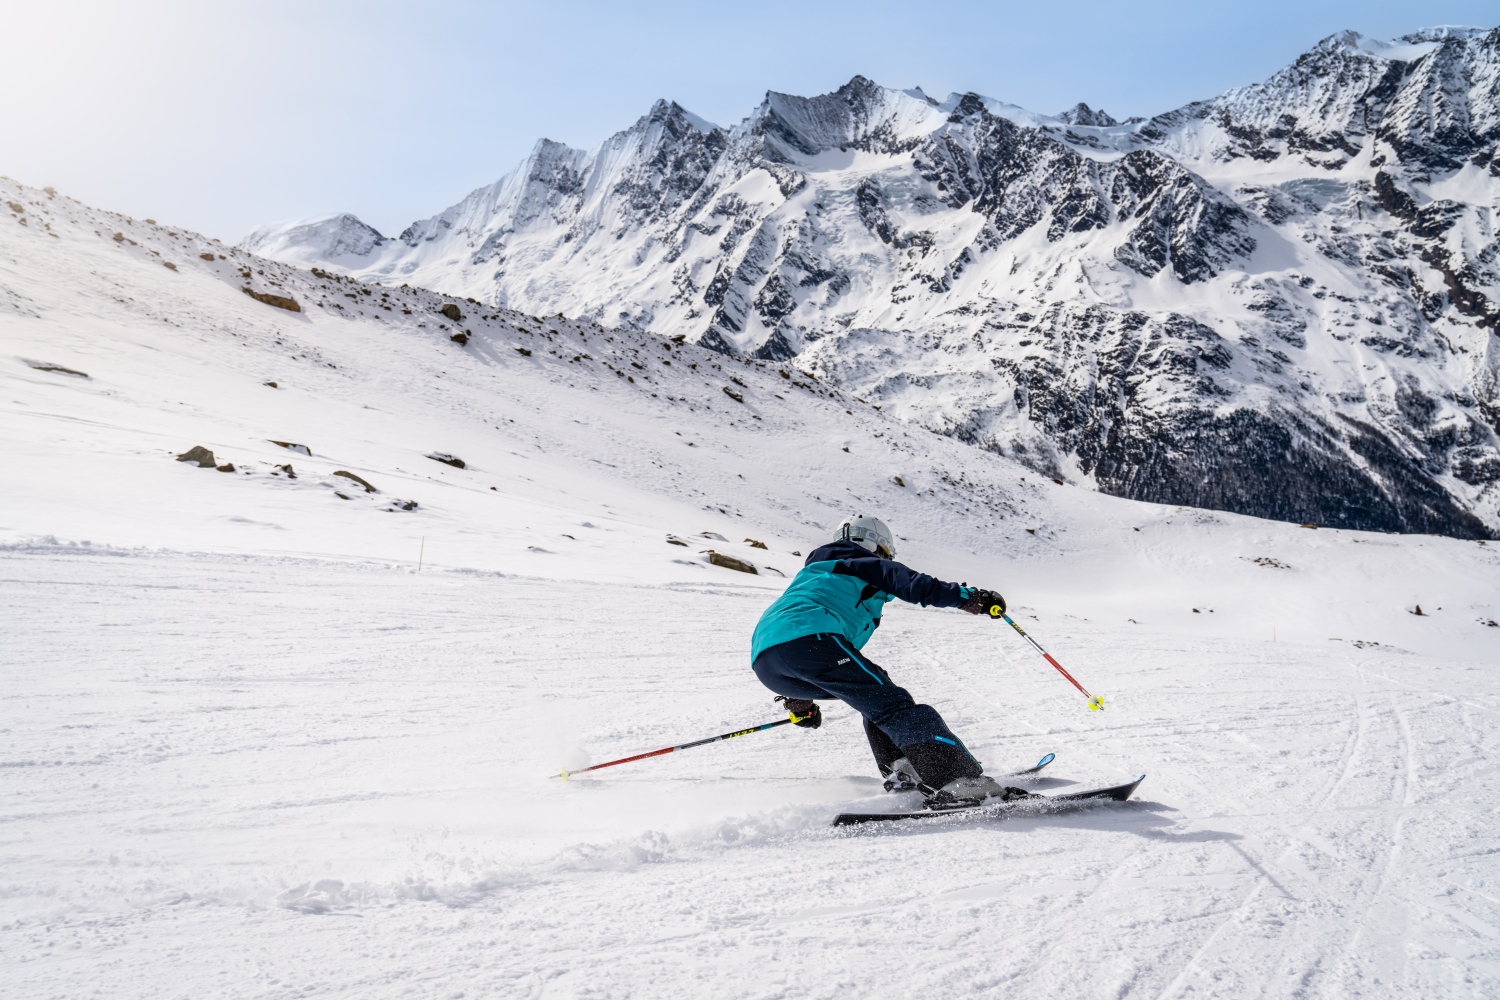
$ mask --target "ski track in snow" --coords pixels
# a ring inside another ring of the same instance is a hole
[[[1225,514],[1134,503],[1062,486],[762,364],[730,362],[640,336],[497,312],[462,349],[433,327],[437,296],[394,291],[391,309],[344,285],[25,189],[31,227],[0,224],[0,284],[29,311],[0,317],[7,489],[0,494],[0,993],[22,997],[928,997],[1491,997],[1500,992],[1499,778],[1500,708],[1497,548],[1449,539],[1304,529]],[[829,828],[837,811],[886,806],[854,713],[829,705],[821,731],[782,728],[561,782],[555,772],[774,719],[777,712],[745,663],[752,624],[799,560],[855,502],[888,516],[913,566],[1004,590],[1020,622],[1109,705],[1096,714],[1008,628],[955,612],[894,605],[866,651],[944,716],[993,770],[1059,755],[1029,786],[1058,792],[1149,775],[1130,804],[1046,815]],[[241,294],[240,267],[308,306],[292,315]],[[233,476],[172,461],[194,443],[237,465]],[[754,578],[705,564],[708,544],[768,569]],[[381,491],[362,495],[334,470],[355,470]],[[463,454],[463,471],[424,458],[431,450]],[[43,371],[19,359],[43,359],[90,375]],[[392,495],[419,499],[416,511],[387,511]],[[266,439],[306,442],[309,456]]]

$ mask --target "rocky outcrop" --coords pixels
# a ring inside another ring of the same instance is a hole
[[[357,484],[361,487],[368,493],[374,493],[379,491],[376,488],[363,478],[353,473],[346,470],[337,470],[332,475],[347,479]],[[289,470],[288,475],[292,475]]]
[[[301,312],[300,304],[290,297],[256,291],[247,286],[241,288],[246,295],[259,302],[278,308],[294,312]]]
[[[61,373],[81,377],[86,379],[91,378],[88,374],[79,370],[52,363],[36,361],[27,361],[28,366],[39,371]]]
[[[201,468],[216,468],[217,464],[212,451],[204,446],[194,446],[187,451],[176,456],[177,462],[185,462],[194,464]]]
[[[749,562],[711,550],[706,554],[710,564],[748,574],[759,575],[756,567]]]

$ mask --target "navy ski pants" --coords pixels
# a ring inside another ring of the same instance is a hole
[[[916,703],[908,691],[896,685],[885,670],[858,652],[843,635],[819,632],[764,649],[752,666],[761,683],[777,694],[799,699],[835,699],[845,702],[864,716],[870,741],[878,762],[884,765],[896,758],[880,745],[887,741],[908,757],[912,747],[945,751],[963,759],[956,774],[974,759],[932,706]],[[888,739],[883,741],[869,729],[873,727]]]

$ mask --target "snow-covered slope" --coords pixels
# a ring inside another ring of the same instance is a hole
[[[790,364],[724,355],[701,346],[554,317],[542,318],[417,289],[385,287],[272,262],[186,232],[115,215],[12,184],[22,219],[0,225],[6,257],[0,283],[11,362],[11,470],[24,488],[0,496],[0,523],[6,530],[127,545],[415,560],[426,536],[425,560],[569,578],[585,564],[614,579],[698,579],[711,546],[784,573],[854,505],[876,507],[903,530],[917,562],[941,552],[947,576],[983,578],[996,559],[1025,561],[1076,602],[1090,592],[1114,608],[1137,607],[1118,586],[1153,560],[1138,549],[1157,523],[1231,526],[1302,549],[1326,538],[1354,539],[1401,562],[1413,552],[1482,553],[1473,541],[1315,533],[1295,526],[1122,500],[1059,484],[999,456],[913,425]],[[1413,578],[1378,608],[1352,607],[1343,631],[1407,642],[1400,607],[1438,603]],[[1226,596],[1264,570],[1238,556],[1282,556],[1269,550],[1234,554],[1236,572],[1220,581],[1218,564],[1182,582],[1193,592],[1222,585]],[[1067,559],[1081,549],[1118,561],[1121,576],[1080,581]],[[173,460],[195,446],[205,446],[232,475]],[[1224,608],[1216,614],[1260,631],[1267,608]],[[1288,578],[1282,609],[1291,629],[1304,593]],[[1304,622],[1319,637],[1332,626],[1321,613]],[[766,557],[742,541],[747,535],[774,545]],[[619,510],[606,526],[598,497]],[[458,456],[463,469],[432,459],[431,454]],[[334,473],[359,475],[376,490]]]
[[[1347,32],[1325,40],[1270,80],[1149,119],[1121,123],[1084,105],[1052,118],[970,93],[938,100],[856,78],[835,93],[809,98],[773,93],[742,123],[726,131],[666,101],[589,153],[544,140],[510,175],[389,240],[348,215],[261,229],[243,246],[285,261],[324,266],[390,284],[414,284],[531,312],[563,314],[692,340],[731,354],[797,363],[922,425],[1021,461],[1036,471],[1115,494],[1329,525],[1495,537],[1500,527],[1500,288],[1493,215],[1500,192],[1500,30],[1431,29],[1388,44]]]
[[[0,219],[0,371],[6,487],[0,494],[0,732],[0,951],[15,995],[702,997],[995,996],[1492,995],[1496,784],[1500,546],[1450,538],[1330,530],[1126,500],[1052,482],[1007,459],[917,427],[787,364],[280,265],[194,235],[0,181],[17,210]],[[1012,633],[958,612],[894,606],[868,652],[948,717],[993,770],[1056,751],[1043,791],[1150,773],[1136,805],[1108,812],[845,835],[826,826],[839,809],[883,805],[855,716],[833,705],[821,731],[775,730],[566,783],[548,773],[775,718],[746,661],[750,627],[804,553],[854,507],[884,515],[914,566],[1002,589],[1031,630],[1110,706],[1096,714]],[[194,445],[211,449],[222,471],[174,460]],[[709,549],[756,565],[756,576],[709,564]]]

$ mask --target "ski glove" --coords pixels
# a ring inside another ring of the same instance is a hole
[[[989,590],[976,588],[970,589],[965,603],[961,606],[962,610],[974,615],[987,614],[997,618],[1006,612],[1006,604],[1004,598],[997,592]]]
[[[817,729],[822,725],[821,712],[817,704],[813,700],[796,699],[778,695],[774,700],[782,702],[787,710],[798,718],[794,724],[801,727]]]

